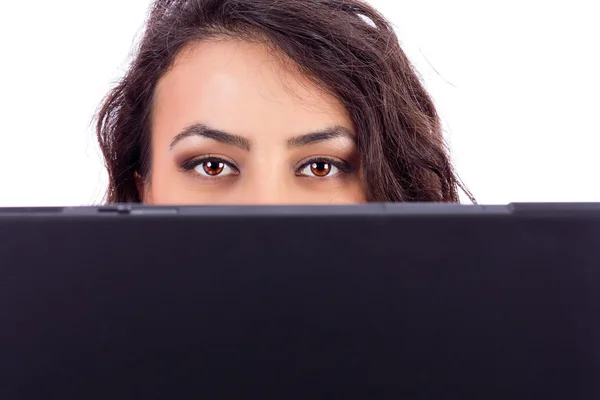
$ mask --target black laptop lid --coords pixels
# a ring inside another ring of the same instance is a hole
[[[92,208],[5,210],[0,214],[0,394],[4,398],[356,398],[591,399],[599,396],[600,328],[600,207],[596,205],[516,205],[512,206],[368,205],[351,207],[273,207],[198,208],[123,206]]]

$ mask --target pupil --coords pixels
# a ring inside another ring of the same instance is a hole
[[[312,164],[312,171],[315,175],[323,177],[324,176],[328,175],[330,171],[330,166],[328,163],[324,162],[317,162]]]
[[[224,168],[224,164],[219,162],[215,162],[209,161],[207,162],[206,162],[204,167],[206,172],[210,175],[217,175],[221,173]]]

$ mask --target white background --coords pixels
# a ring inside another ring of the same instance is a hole
[[[598,123],[600,104],[600,30],[598,6],[596,0],[553,1],[509,0],[494,4],[485,1],[371,0],[373,4],[395,24],[405,50],[417,66],[443,117],[457,170],[480,203],[505,203],[513,201],[600,201],[600,129]],[[96,2],[77,0],[3,1],[0,16],[0,205],[81,205],[100,202],[104,190],[105,178],[91,123],[96,108],[113,83],[122,74],[135,38],[141,31],[150,0],[105,0]]]

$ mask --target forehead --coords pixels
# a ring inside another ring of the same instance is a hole
[[[301,73],[288,61],[263,44],[230,39],[220,39],[195,43],[186,47],[176,58],[172,67],[159,82],[156,88],[153,119],[155,129],[175,132],[189,125],[199,122],[241,135],[252,136],[258,133],[264,134],[293,136],[308,131],[318,130],[324,126],[340,125],[352,130],[346,111],[339,101]]]

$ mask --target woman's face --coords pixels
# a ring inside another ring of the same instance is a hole
[[[176,59],[173,67],[159,82],[156,89],[152,120],[152,167],[148,182],[140,188],[144,202],[158,204],[336,204],[364,202],[364,190],[360,177],[359,157],[353,125],[341,103],[273,54],[264,45],[229,39],[197,43],[188,47]]]

